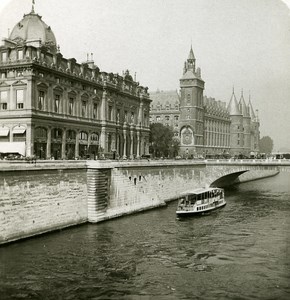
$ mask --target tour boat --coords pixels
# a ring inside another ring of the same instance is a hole
[[[176,213],[178,217],[185,216],[200,214],[203,214],[222,207],[226,205],[226,202],[224,198],[224,190],[220,188],[211,188],[203,189],[199,188],[201,189],[197,189],[183,193],[179,199],[178,197],[178,204],[177,208]]]

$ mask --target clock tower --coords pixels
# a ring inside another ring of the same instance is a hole
[[[204,147],[204,141],[203,137],[204,129],[204,107],[203,98],[204,82],[201,77],[201,72],[200,68],[196,68],[196,60],[191,46],[188,58],[184,64],[183,76],[180,80],[180,87],[181,91],[180,104],[180,151],[182,155],[189,157],[195,156],[203,153]]]

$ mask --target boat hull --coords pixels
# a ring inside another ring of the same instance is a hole
[[[219,209],[224,207],[226,204],[226,202],[225,202],[220,205],[209,209],[197,211],[176,211],[176,215],[179,217],[186,217],[202,215],[206,214]]]

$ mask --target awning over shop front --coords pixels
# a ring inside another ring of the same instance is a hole
[[[25,142],[0,142],[0,153],[5,153],[9,154],[10,153],[18,153],[24,156],[25,156]]]
[[[0,136],[5,137],[3,136],[8,136],[9,132],[9,129],[4,128],[0,128]]]
[[[23,134],[26,130],[26,128],[21,126],[19,126],[14,128],[13,129],[13,134]]]

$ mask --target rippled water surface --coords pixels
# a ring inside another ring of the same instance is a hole
[[[138,299],[142,300],[159,299],[290,299],[290,173],[282,173],[275,177],[243,184],[226,191],[227,206],[210,215],[179,220],[175,217],[176,202],[171,202],[167,207],[117,219],[96,225],[85,225],[0,247],[0,299]]]

